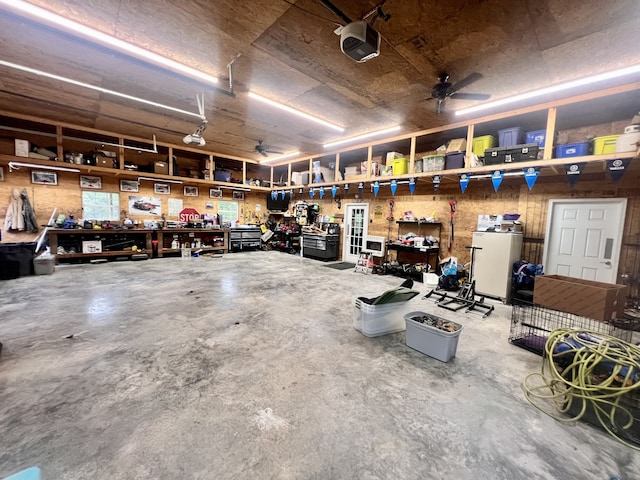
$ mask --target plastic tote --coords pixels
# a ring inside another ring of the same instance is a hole
[[[368,337],[372,337],[405,331],[405,326],[404,315],[414,309],[413,304],[411,300],[407,301],[376,305],[370,305],[360,300],[359,297],[371,298],[377,296],[376,294],[353,296],[353,327]]]
[[[453,322],[457,329],[455,332],[448,332],[413,320],[413,318],[427,315],[433,317],[435,316],[424,312],[414,311],[404,315],[406,326],[406,345],[411,348],[443,362],[447,362],[455,356],[459,337],[464,327],[457,323]]]

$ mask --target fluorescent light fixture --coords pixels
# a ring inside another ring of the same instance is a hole
[[[73,172],[77,173],[81,171],[76,168],[59,167],[53,166],[35,164],[19,162],[9,162],[8,165],[10,171],[19,169],[19,167],[25,167],[42,169],[60,171]]]
[[[167,183],[182,184],[183,182],[184,181],[177,180],[173,180],[157,178],[140,176],[137,179],[139,183],[141,180],[145,180],[152,181],[160,183]]]
[[[273,162],[284,159],[293,157],[298,155],[300,154],[299,150],[291,153],[267,159],[261,160],[260,163],[266,163]]]
[[[325,149],[334,147],[343,144],[348,143],[352,143],[361,140],[376,136],[395,132],[401,129],[400,125],[393,127],[364,134],[324,144],[323,146]]]
[[[245,191],[247,192],[252,190],[250,188],[238,187],[221,186],[217,186],[217,188],[224,189],[228,189],[238,191]]]
[[[344,131],[344,128],[298,110],[280,103],[257,94],[253,92],[249,92],[248,97],[261,101],[271,106],[278,108],[287,112],[317,123],[330,128],[337,130],[341,132]]]
[[[612,79],[640,72],[640,65],[628,67],[567,82],[513,96],[456,111],[455,115],[463,115],[493,108],[553,93]]]
[[[217,78],[140,47],[117,38],[56,14],[50,11],[21,0],[0,0],[0,6],[6,9],[41,21],[47,24],[56,26],[75,33],[83,37],[126,53],[148,62],[188,76],[210,84],[217,84]]]
[[[0,60],[0,65],[52,79],[89,89],[103,93],[134,101],[155,107],[164,109],[190,116],[201,118],[201,115],[191,112],[151,101],[129,95],[89,84],[39,70],[13,63]]]

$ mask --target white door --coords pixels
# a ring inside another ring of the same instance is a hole
[[[549,201],[547,229],[544,247],[543,263],[545,274],[555,274],[584,279],[609,283],[616,283],[627,200],[620,198],[610,199],[558,199]]]
[[[352,263],[356,263],[360,252],[363,247],[365,238],[368,232],[369,204],[360,203],[356,204],[345,204],[345,223],[343,244],[342,261]]]

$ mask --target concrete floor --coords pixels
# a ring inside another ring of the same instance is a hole
[[[510,308],[499,303],[491,317],[449,312],[419,297],[413,300],[419,309],[463,323],[456,358],[445,364],[406,347],[404,332],[369,339],[352,327],[352,295],[383,291],[403,280],[325,268],[324,263],[277,252],[246,252],[215,258],[184,259],[173,258],[94,265],[58,266],[54,275],[25,277],[0,283],[0,340],[5,344],[0,363],[0,478],[32,465],[40,466],[46,479],[396,479],[499,480],[640,478],[640,454],[585,423],[563,425],[531,406],[524,398],[520,384],[528,373],[540,370],[542,358],[509,344]]]

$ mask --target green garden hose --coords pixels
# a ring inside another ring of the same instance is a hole
[[[563,422],[571,422],[582,419],[590,406],[603,429],[623,444],[633,449],[640,450],[640,445],[631,443],[620,437],[615,431],[628,430],[636,422],[640,422],[626,406],[629,399],[635,398],[636,406],[640,408],[640,347],[602,333],[588,330],[568,329],[557,329],[551,332],[546,342],[541,373],[533,373],[524,378],[523,387],[526,398],[532,405],[556,419]],[[541,380],[541,384],[533,386],[533,379]],[[577,405],[577,412],[569,413]],[[555,405],[555,411],[549,408]]]

